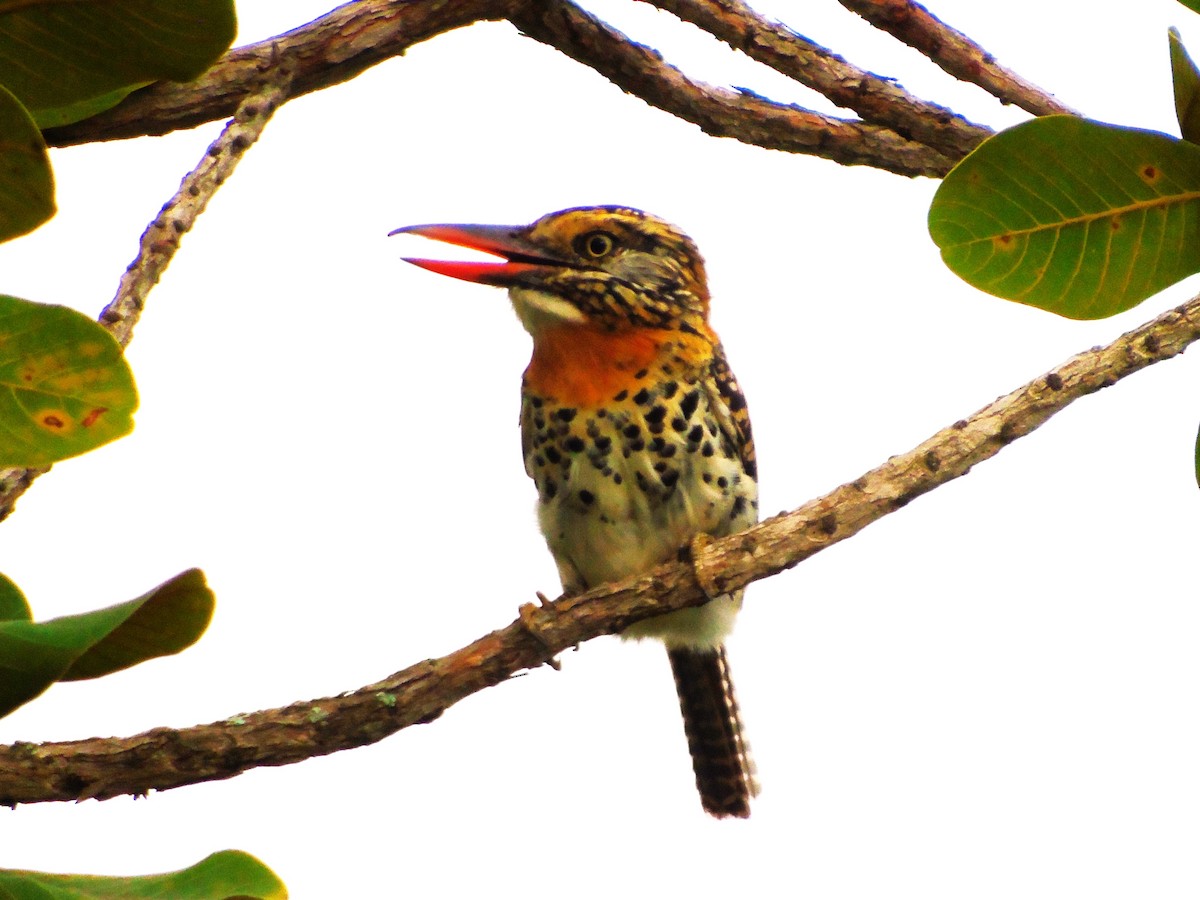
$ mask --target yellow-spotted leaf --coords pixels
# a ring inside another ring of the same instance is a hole
[[[1177,118],[1183,139],[1193,143],[1200,143],[1200,74],[1183,44],[1177,29],[1171,27],[1168,34],[1173,87]]]
[[[0,295],[0,466],[38,467],[85,452],[129,433],[138,399],[131,371],[117,342],[96,322],[71,309]]]
[[[0,86],[0,242],[28,233],[54,215],[55,209],[53,177],[45,145],[39,130],[28,112],[10,92]]]
[[[211,855],[187,869],[163,874],[127,877],[70,875],[0,869],[0,898],[12,898],[46,900],[215,900],[287,900],[286,887],[276,874],[258,859],[242,851],[226,850]]]
[[[10,593],[8,607],[13,616],[0,622],[0,717],[41,694],[54,682],[96,678],[157,657],[178,653],[198,640],[210,622],[215,601],[200,569],[186,571],[133,600],[99,610],[38,622],[30,622],[27,606],[23,615]],[[8,582],[11,591],[20,593]]]
[[[233,0],[72,0],[0,0],[0,84],[4,84],[28,107],[42,127],[66,123],[91,115],[118,102],[129,88],[158,80],[188,81],[198,76],[230,46],[237,31]]]
[[[948,267],[967,282],[989,293],[1076,319],[1098,319],[1119,313],[1200,269],[1200,146],[1159,133],[1107,125],[1070,116],[1049,116],[1023,123],[984,142],[947,175],[935,196],[929,215],[929,231]]]

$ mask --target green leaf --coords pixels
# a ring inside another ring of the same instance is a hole
[[[1169,47],[1176,112],[1182,136],[1185,140],[1195,143],[1200,143],[1200,74],[1182,42],[1178,30],[1174,28],[1169,28]]]
[[[35,115],[37,127],[44,129],[71,124],[98,114],[114,106],[135,90],[150,82],[146,82],[119,88],[94,97],[52,108],[38,110]]]
[[[1198,431],[1195,449],[1195,468],[1197,483],[1200,487],[1200,431]]]
[[[0,295],[0,465],[37,467],[86,452],[131,432],[138,399],[131,371],[117,342],[95,321],[71,309]]]
[[[1178,0],[1182,5],[1195,12],[1200,12],[1200,0]]]
[[[198,76],[229,48],[237,31],[233,0],[71,0],[0,0],[0,79],[33,113],[36,120],[44,126],[85,117],[103,108],[100,97],[111,106],[121,98],[113,92],[158,80],[188,81]]]
[[[28,604],[22,592],[7,576],[0,574],[0,622],[9,621],[32,621],[32,614]]]
[[[0,898],[19,900],[137,900],[235,900],[287,900],[287,891],[281,880],[262,862],[242,851],[228,850],[213,854],[189,868],[175,872],[137,877],[111,877],[56,874],[0,869]]]
[[[1200,270],[1200,146],[1155,132],[1106,125],[1070,116],[1048,116],[1018,125],[985,141],[947,175],[934,198],[929,215],[929,231],[947,266],[968,283],[995,295],[1077,319],[1103,318],[1127,310],[1160,290]]]
[[[10,240],[32,230],[53,216],[55,209],[53,177],[46,148],[40,132],[29,113],[10,92],[0,86],[0,241]]]
[[[0,717],[42,693],[56,681],[95,678],[154,658],[177,653],[194,643],[203,633],[210,621],[215,601],[200,570],[194,569],[184,572],[138,598],[100,610],[35,623],[16,619],[0,622]]]

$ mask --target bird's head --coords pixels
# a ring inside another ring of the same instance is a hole
[[[570,209],[551,213],[526,226],[434,224],[403,227],[392,232],[414,234],[491,253],[502,259],[496,262],[407,259],[411,263],[435,272],[473,282],[507,287],[521,321],[536,339],[543,329],[577,323],[613,333],[642,328],[665,329],[706,322],[709,299],[703,261],[691,239],[669,223],[630,207],[607,206]]]

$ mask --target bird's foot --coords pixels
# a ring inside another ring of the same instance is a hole
[[[689,544],[681,553],[681,558],[690,563],[694,575],[699,585],[709,600],[713,600],[725,593],[717,585],[715,581],[707,572],[706,568],[702,563],[703,558],[707,551],[707,546],[713,542],[711,536],[703,532],[695,535]]]
[[[519,620],[526,631],[544,647],[548,650],[552,649],[541,636],[541,626],[538,620],[538,615],[541,611],[552,608],[552,601],[539,591],[535,593],[540,604],[536,606],[532,603],[521,604],[518,611]],[[552,653],[544,662],[556,671],[561,671],[561,663]]]

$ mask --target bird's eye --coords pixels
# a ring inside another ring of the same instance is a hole
[[[606,232],[596,231],[584,235],[576,240],[576,249],[582,256],[593,259],[599,259],[611,253],[615,245],[614,238]]]

